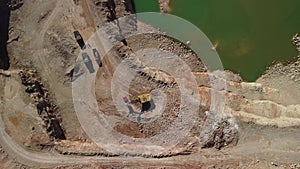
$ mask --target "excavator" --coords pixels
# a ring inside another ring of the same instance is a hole
[[[142,94],[137,97],[139,98],[130,102],[129,101],[127,97],[125,96],[123,97],[123,101],[127,104],[133,104],[139,102],[142,104],[142,112],[145,111],[149,110],[151,106],[151,97],[150,93],[144,93],[146,94]]]
[[[142,112],[148,111],[151,107],[151,95],[148,93],[144,94],[138,96],[139,100],[142,105],[141,113]]]

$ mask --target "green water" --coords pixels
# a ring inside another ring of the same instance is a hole
[[[248,81],[254,81],[275,61],[283,61],[290,60],[297,55],[296,49],[290,41],[292,35],[300,31],[300,0],[225,0],[172,0],[171,6],[172,10],[171,14],[184,18],[194,24],[204,32],[213,43],[218,41],[219,45],[218,51],[224,67],[225,68],[241,74],[244,79]],[[158,7],[157,0],[135,0],[137,12],[142,12],[159,11]]]
[[[136,9],[136,11],[137,13],[142,12],[159,12],[159,9],[158,0],[134,0],[135,5]]]

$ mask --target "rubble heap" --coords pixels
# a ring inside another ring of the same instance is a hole
[[[56,116],[55,112],[57,112],[58,108],[53,102],[49,95],[49,93],[47,89],[46,89],[41,81],[37,76],[37,71],[35,70],[21,70],[19,74],[21,78],[22,84],[26,87],[25,92],[31,95],[30,96],[34,101],[36,105],[38,115],[42,118],[48,134],[51,138],[61,140],[65,140],[66,138],[63,130],[60,124],[60,120]]]

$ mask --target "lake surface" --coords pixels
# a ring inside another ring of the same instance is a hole
[[[224,68],[240,74],[246,81],[255,81],[259,76],[263,74],[267,67],[276,61],[285,61],[293,59],[297,55],[297,51],[290,41],[291,38],[295,33],[300,32],[300,0],[289,0],[285,1],[279,0],[225,0],[171,0],[172,14],[176,15],[185,19],[194,24],[204,32],[213,43],[219,42],[218,52],[222,61]],[[157,0],[135,0],[135,3],[137,12],[159,12]]]

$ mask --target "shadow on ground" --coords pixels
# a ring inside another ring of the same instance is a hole
[[[7,4],[6,2],[7,2],[6,0],[2,0],[0,3],[0,16],[1,20],[0,29],[0,69],[5,69],[5,70],[9,69],[10,65],[7,49],[8,34],[9,28],[10,9]]]

